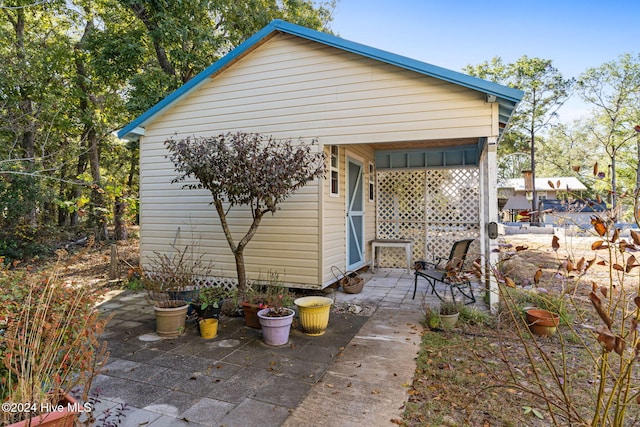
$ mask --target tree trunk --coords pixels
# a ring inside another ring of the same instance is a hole
[[[610,156],[611,164],[611,171],[610,169],[611,175],[611,202],[612,210],[614,217],[614,221],[617,221],[618,217],[617,200],[617,193],[616,170],[616,156],[614,150],[614,154]]]
[[[139,160],[139,143],[131,143],[128,147],[130,154],[129,165],[129,169],[127,181],[127,191],[131,190],[133,186],[134,179],[137,173],[138,166]],[[139,225],[139,211],[137,209],[136,214],[134,221],[135,224]]]
[[[636,176],[635,196],[634,211],[634,220],[636,225],[640,226],[640,125],[635,125],[634,130],[638,133],[636,134],[637,156],[638,160]]]
[[[246,292],[247,282],[245,266],[243,254],[244,249],[255,234],[261,221],[264,212],[256,211],[253,212],[253,221],[248,231],[240,241],[236,247],[236,245],[227,223],[226,212],[220,199],[214,199],[214,204],[220,219],[222,228],[231,250],[235,257],[238,283],[238,297],[240,301],[243,299]]]
[[[163,71],[168,75],[172,76],[176,75],[175,70],[168,58],[166,51],[161,43],[161,35],[159,35],[159,29],[157,23],[153,21],[151,17],[142,4],[138,3],[130,3],[129,6],[135,14],[143,23],[147,29],[148,33],[152,40],[158,63]]]
[[[244,301],[246,292],[247,284],[246,272],[243,253],[243,249],[238,248],[234,253],[235,260],[236,264],[237,277],[238,281],[238,302]]]
[[[97,134],[92,126],[88,131],[87,135],[89,147],[89,164],[93,183],[91,194],[92,207],[91,222],[97,227],[97,238],[107,239],[108,235],[106,217],[104,211],[104,202],[103,191],[101,187],[100,160],[100,151],[98,145],[98,141]]]
[[[65,207],[58,205],[57,208],[57,223],[59,227],[65,226],[69,217],[69,210]],[[59,200],[64,201],[69,193],[69,185],[61,181],[59,185],[58,196]],[[67,175],[68,171],[68,164],[64,163],[59,172],[60,179],[65,179]]]
[[[124,216],[126,211],[126,202],[123,201],[121,197],[116,197],[114,205],[114,232],[116,240],[127,240],[128,236],[127,231],[126,224],[124,220]]]
[[[33,102],[31,98],[32,90],[27,79],[27,82],[19,87],[20,98],[19,107],[24,119],[24,124],[21,130],[22,135],[20,139],[23,161],[25,172],[30,173],[35,172],[35,131],[36,127],[33,109]],[[19,64],[26,66],[27,61],[24,40],[25,22],[26,24],[24,9],[18,7],[15,18],[8,16],[12,24],[15,34],[16,39],[15,44],[16,58]],[[34,205],[28,215],[27,221],[33,226],[36,226],[36,206]],[[35,186],[35,180],[31,179]]]
[[[92,189],[91,194],[92,208],[90,220],[91,224],[97,227],[97,238],[108,238],[106,219],[103,211],[104,207],[104,199],[102,195],[100,167],[100,157],[99,140],[95,125],[95,117],[93,110],[91,101],[92,97],[91,90],[87,83],[91,81],[90,77],[86,70],[86,65],[84,59],[83,51],[86,38],[94,29],[92,14],[90,10],[84,9],[87,16],[83,35],[75,47],[76,54],[75,61],[77,76],[77,86],[81,90],[83,95],[80,99],[80,115],[83,125],[83,138],[86,142],[90,170],[92,178]]]
[[[86,151],[84,151],[79,155],[78,159],[76,171],[76,176],[80,176],[86,171],[87,163],[88,159],[87,158]],[[82,187],[79,185],[74,185],[71,191],[70,198],[76,200],[81,197],[82,193]],[[70,225],[73,227],[77,226],[79,217],[79,213],[76,209],[76,211],[72,212],[70,216]]]

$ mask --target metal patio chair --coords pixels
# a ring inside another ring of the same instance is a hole
[[[415,298],[419,276],[423,278],[427,281],[431,288],[431,293],[436,295],[442,301],[444,301],[444,295],[441,295],[436,288],[436,285],[442,285],[450,290],[452,300],[455,302],[455,295],[456,291],[463,296],[463,301],[468,301],[464,304],[474,304],[476,301],[468,276],[463,273],[462,269],[470,246],[474,239],[464,239],[454,242],[448,259],[440,257],[435,259],[435,262],[431,263],[423,261],[417,261],[414,266],[415,270],[414,277],[414,285],[413,300]]]

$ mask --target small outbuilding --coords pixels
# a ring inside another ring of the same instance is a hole
[[[525,178],[513,178],[506,180],[498,185],[498,197],[499,209],[508,215],[504,218],[507,221],[515,221],[518,211],[530,211],[532,207],[531,195],[532,195],[531,189],[527,189]],[[588,188],[575,177],[542,177],[535,179],[535,186],[537,201],[536,205],[541,211],[544,210],[541,206],[545,200],[551,201],[566,200],[569,196],[573,197],[578,196]]]
[[[118,132],[121,138],[140,140],[140,236],[142,264],[156,251],[169,252],[172,244],[184,245],[197,240],[199,249],[216,264],[220,280],[235,280],[235,263],[206,190],[183,190],[182,185],[170,183],[176,175],[163,142],[169,138],[216,135],[227,132],[256,132],[284,139],[318,140],[316,146],[328,156],[328,175],[296,192],[274,216],[265,216],[257,233],[244,252],[249,278],[263,277],[273,271],[290,286],[321,289],[333,282],[332,265],[344,270],[356,270],[372,263],[371,241],[375,239],[405,239],[411,241],[413,259],[429,259],[433,255],[447,255],[453,241],[475,237],[474,252],[487,256],[491,250],[485,224],[498,221],[496,149],[502,133],[523,93],[518,90],[349,41],[324,33],[278,20],[270,24]],[[383,247],[378,262],[379,266],[407,268],[403,248]],[[250,213],[239,208],[234,215],[232,232],[243,235],[250,223]]]

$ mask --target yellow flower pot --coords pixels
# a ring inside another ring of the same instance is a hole
[[[294,302],[298,308],[300,322],[304,333],[311,336],[318,336],[324,334],[328,325],[331,304],[333,303],[333,300],[329,298],[317,296],[310,296],[296,299]]]
[[[199,324],[200,328],[200,333],[202,338],[209,339],[215,338],[217,334],[218,324],[218,319],[212,318],[208,318],[206,319],[200,320]]]

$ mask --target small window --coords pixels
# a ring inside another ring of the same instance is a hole
[[[339,146],[330,146],[330,195],[339,195]]]
[[[369,162],[369,201],[371,202],[375,201],[375,171],[373,163]]]

